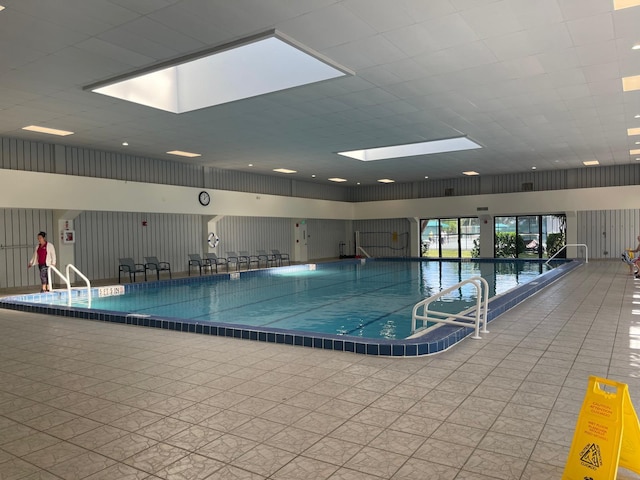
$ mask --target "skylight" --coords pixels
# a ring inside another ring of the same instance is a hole
[[[395,158],[459,151],[482,148],[480,145],[465,137],[453,138],[431,141],[407,144],[340,152],[336,152],[340,155],[363,161],[371,161]]]
[[[139,72],[134,75],[88,86],[85,89],[131,102],[175,113],[183,113],[312,83],[344,76],[352,72],[305,48],[275,30],[267,33],[164,64],[159,68]]]

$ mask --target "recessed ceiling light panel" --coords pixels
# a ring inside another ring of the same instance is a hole
[[[640,149],[633,149],[631,150],[630,151],[630,155],[640,155]]]
[[[32,125],[28,126],[22,127],[23,130],[53,135],[60,136],[66,136],[74,134],[74,132],[61,130],[50,128]]]
[[[183,113],[308,84],[344,76],[353,72],[300,45],[282,34],[273,31],[164,64],[152,70],[145,70],[134,75],[88,86],[87,90],[174,113]]]
[[[186,157],[191,158],[198,157],[202,156],[200,155],[202,154],[176,150],[172,151],[169,151],[165,153],[169,154]]]
[[[463,174],[469,176],[474,176],[479,175],[479,173],[475,171],[464,171]]]
[[[346,182],[347,180],[347,179],[336,177],[334,177],[327,180],[340,183],[342,182]]]
[[[395,181],[391,179],[383,178],[384,179],[379,179],[378,182],[383,183],[394,183]]]
[[[592,166],[599,165],[599,161],[595,160],[590,160],[592,161],[583,161],[583,164],[586,166]]]
[[[349,151],[337,152],[340,155],[363,161],[371,161],[432,154],[483,148],[480,145],[465,137],[452,138],[432,141],[415,143]]]
[[[640,128],[627,128],[628,136],[631,136],[640,135]]]
[[[282,168],[273,169],[273,171],[280,173],[289,174],[298,173],[296,172],[298,171],[289,169],[283,168]]]

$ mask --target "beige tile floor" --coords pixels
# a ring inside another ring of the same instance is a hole
[[[640,307],[640,281],[632,279],[623,263],[610,261],[589,263],[490,324],[491,333],[482,340],[468,340],[437,356],[414,359],[390,359],[62,318],[0,310],[0,480],[99,479],[276,479],[280,480],[439,479],[476,480],[511,479],[541,480],[560,479],[589,375],[597,375],[628,383],[636,410],[640,411]],[[620,470],[618,478],[636,479],[640,476]]]

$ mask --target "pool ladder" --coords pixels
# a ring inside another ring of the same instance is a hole
[[[48,269],[48,281],[49,291],[53,291],[52,284],[52,272],[58,275],[63,280],[66,285],[68,306],[71,306],[72,301],[70,277],[70,270],[72,270],[85,281],[86,287],[87,308],[91,308],[91,285],[89,279],[72,264],[68,264],[66,267],[66,276],[61,273],[55,266],[50,266]]]
[[[481,339],[480,333],[489,333],[486,327],[487,323],[488,305],[488,284],[486,280],[478,275],[464,280],[455,285],[443,290],[428,298],[417,303],[414,307],[412,313],[412,319],[411,332],[412,336],[417,332],[417,321],[422,322],[422,328],[429,322],[474,328],[476,333],[470,338],[477,339]],[[473,319],[470,315],[469,317],[468,311],[457,314],[429,310],[429,306],[435,301],[444,296],[460,288],[467,284],[473,284],[476,288],[476,305]]]

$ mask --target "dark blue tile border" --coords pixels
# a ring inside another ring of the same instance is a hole
[[[132,325],[201,334],[340,351],[379,356],[412,357],[432,354],[445,350],[471,334],[474,330],[456,326],[444,325],[418,338],[397,340],[375,339],[267,328],[221,323],[206,323],[173,318],[154,318],[149,316],[129,315],[121,312],[99,311],[86,308],[51,305],[43,302],[53,294],[32,294],[0,298],[0,308],[28,312]],[[558,262],[556,268],[537,277],[536,281],[519,286],[502,295],[489,300],[488,322],[489,322],[582,264],[580,259],[566,262]],[[125,293],[135,290],[206,281],[226,281],[229,275],[205,276],[125,285]],[[270,269],[242,272],[241,275],[270,275]],[[307,269],[306,264],[288,267],[280,267],[277,271]],[[53,292],[60,299],[66,300],[67,292]],[[426,261],[422,259],[383,259],[402,261]],[[83,296],[74,289],[72,298]],[[318,264],[317,268],[338,263],[333,262],[326,264]],[[359,263],[359,259],[338,262]],[[98,288],[93,288],[92,295],[97,296]],[[488,260],[478,259],[479,263]],[[501,259],[490,259],[495,262]]]

